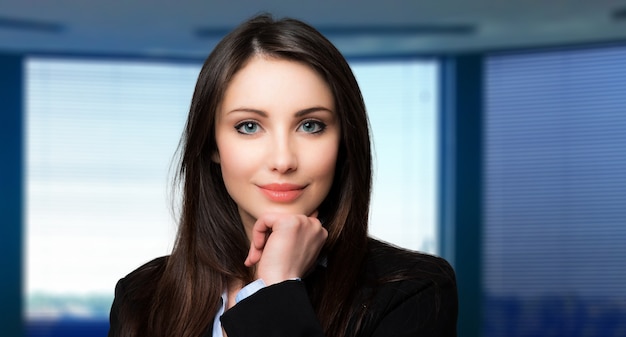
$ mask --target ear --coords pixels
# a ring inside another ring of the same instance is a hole
[[[212,154],[211,159],[212,161],[217,164],[220,164],[220,159],[219,152],[217,150]]]

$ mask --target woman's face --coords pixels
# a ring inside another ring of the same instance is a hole
[[[260,56],[254,56],[234,77],[227,88],[216,117],[216,139],[218,152],[213,156],[213,160],[220,164],[225,185],[230,195],[238,205],[240,215],[248,233],[259,216],[266,213],[282,213],[311,215],[326,197],[332,185],[340,138],[340,127],[332,93],[323,78],[311,68],[298,62]]]

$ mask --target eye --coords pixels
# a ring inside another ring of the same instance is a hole
[[[235,128],[239,133],[244,134],[254,134],[258,132],[259,131],[259,127],[258,123],[251,121],[245,121],[236,125]]]
[[[323,132],[327,125],[319,121],[311,120],[307,120],[302,123],[298,129],[300,131],[301,131],[314,134]]]

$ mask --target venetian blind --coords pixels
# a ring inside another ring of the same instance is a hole
[[[517,54],[501,54],[488,57],[486,61],[484,243],[484,286],[486,298],[485,327],[487,336],[515,336],[542,335],[548,331],[555,335],[569,335],[583,331],[588,335],[607,336],[626,327],[623,319],[626,313],[626,47],[607,47]]]

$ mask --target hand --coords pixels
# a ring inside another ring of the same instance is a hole
[[[258,218],[253,227],[250,250],[244,265],[249,267],[256,266],[256,276],[264,281],[267,286],[290,279],[303,277],[306,272],[313,267],[319,253],[325,242],[328,235],[326,229],[322,227],[321,222],[316,218],[317,212],[310,216],[286,214],[266,214]]]

